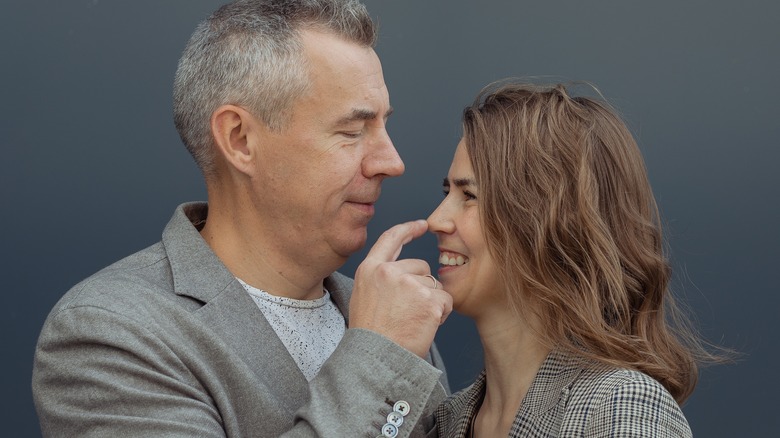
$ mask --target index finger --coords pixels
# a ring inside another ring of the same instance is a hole
[[[404,245],[421,236],[426,232],[428,226],[426,220],[417,220],[396,225],[384,232],[377,240],[367,255],[366,259],[373,258],[383,262],[394,261],[397,259]]]

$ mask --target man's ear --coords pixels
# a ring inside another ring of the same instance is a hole
[[[210,121],[212,134],[215,140],[217,151],[230,166],[243,173],[249,174],[254,166],[254,154],[258,153],[253,141],[258,122],[253,115],[241,107],[234,105],[222,105],[213,112]]]

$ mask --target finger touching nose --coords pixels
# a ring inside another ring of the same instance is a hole
[[[395,261],[399,256],[403,246],[415,239],[423,235],[427,229],[425,221],[420,220],[416,221],[412,221],[397,225],[389,229],[382,234],[367,255],[365,259],[375,259],[380,262]]]

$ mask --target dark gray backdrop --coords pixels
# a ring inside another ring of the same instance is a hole
[[[780,7],[776,2],[719,0],[673,1],[568,1],[366,0],[381,26],[380,54],[395,111],[389,130],[408,168],[405,176],[387,182],[369,240],[393,223],[427,216],[440,199],[440,181],[447,171],[459,133],[459,111],[485,83],[508,76],[533,75],[592,81],[621,109],[638,136],[665,219],[676,273],[674,287],[695,313],[706,337],[746,353],[740,364],[705,369],[696,393],[683,408],[697,436],[775,436],[778,432],[776,360],[778,356],[778,270],[780,247],[778,192],[780,72]],[[164,225],[178,202],[205,198],[200,176],[176,135],[171,119],[171,83],[178,56],[196,23],[221,2],[217,1],[4,0],[0,6],[0,45],[3,59],[0,74],[0,166],[3,309],[0,413],[5,437],[39,435],[29,387],[34,343],[48,310],[71,285],[109,263],[158,240]],[[469,383],[481,367],[481,351],[472,324],[456,315],[445,324],[437,338],[449,367],[452,385],[458,389]],[[436,262],[435,240],[429,235],[408,246],[403,255]],[[354,273],[358,258],[343,269]]]

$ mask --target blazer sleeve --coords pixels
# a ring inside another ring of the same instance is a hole
[[[397,401],[405,401],[409,407],[403,422],[398,428],[397,437],[424,436],[432,427],[426,416],[444,397],[444,390],[438,379],[442,372],[426,361],[378,334],[361,329],[348,329],[338,347],[309,386],[309,399],[297,412],[288,412],[290,429],[280,434],[277,425],[264,430],[244,430],[240,416],[250,415],[252,424],[273,422],[267,415],[271,412],[285,417],[273,400],[260,397],[229,401],[224,407],[243,405],[240,413],[218,408],[212,394],[203,386],[202,375],[182,360],[171,340],[132,317],[103,308],[80,305],[62,310],[51,316],[43,328],[36,354],[33,375],[33,390],[43,436],[103,437],[107,436],[224,437],[254,436],[313,437],[334,436],[377,437]]]
[[[401,425],[397,427],[397,438],[428,436],[433,428],[433,412],[446,395],[439,378],[443,371],[379,334],[363,329],[348,329],[340,345],[310,384],[311,401],[296,413],[296,426],[301,428],[292,431],[283,437],[336,436],[376,437],[382,435],[381,430],[398,401],[404,401],[409,405]]]
[[[625,381],[614,389],[597,407],[586,429],[585,437],[592,438],[627,437],[687,438],[692,436],[690,428],[679,406],[668,391],[655,380],[646,377],[642,379],[633,379]]]

